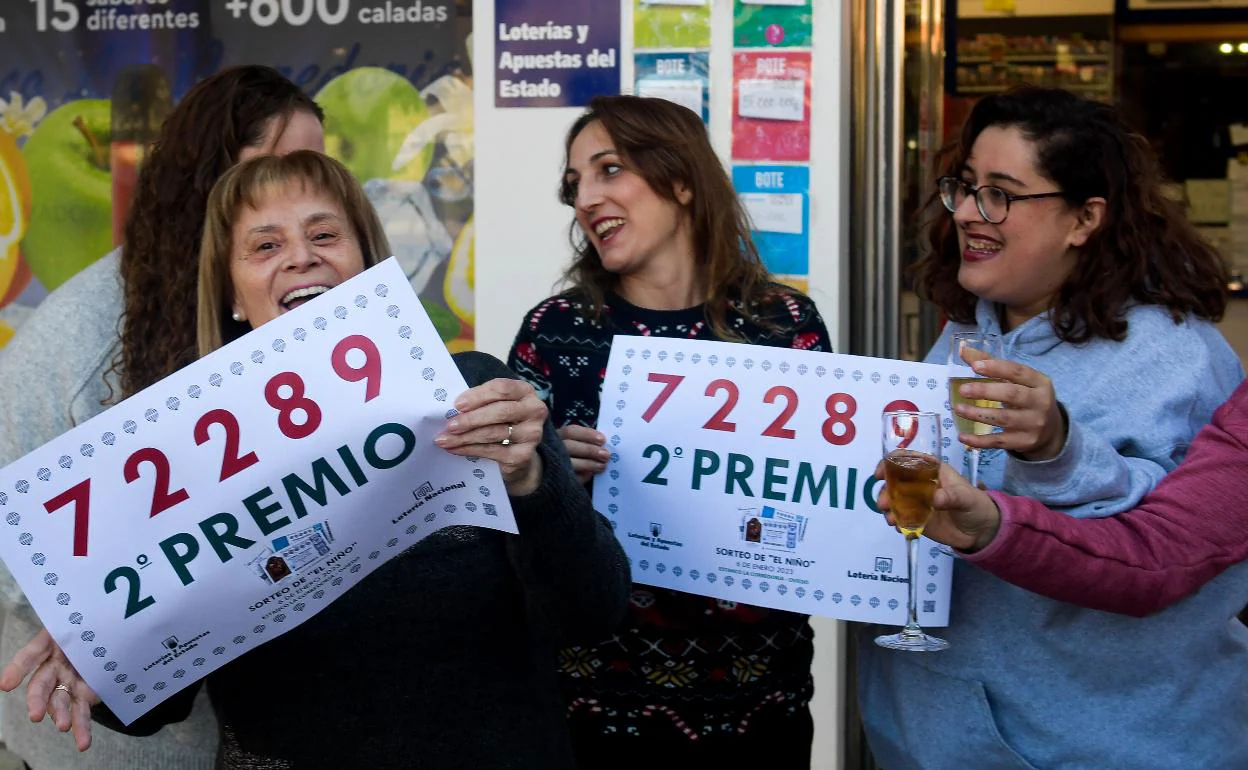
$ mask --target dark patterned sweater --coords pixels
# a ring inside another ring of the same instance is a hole
[[[560,667],[573,733],[614,736],[630,735],[669,743],[675,736],[690,741],[721,741],[745,733],[752,719],[806,715],[813,687],[810,671],[814,637],[807,616],[634,584],[627,618],[616,634],[596,645],[567,647],[560,653]],[[669,312],[638,308],[616,295],[608,295],[602,318],[594,319],[578,296],[568,293],[547,299],[527,314],[509,356],[508,367],[533,384],[550,409],[554,425],[595,425],[612,338],[614,334],[717,340],[701,306]],[[812,301],[794,290],[775,285],[772,298],[759,313],[773,324],[765,327],[734,310],[728,317],[729,328],[751,344],[830,352],[829,335]]]

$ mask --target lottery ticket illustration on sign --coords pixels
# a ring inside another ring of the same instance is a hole
[[[634,582],[751,604],[849,620],[904,624],[908,586],[905,539],[885,523],[874,504],[882,482],[872,475],[881,455],[880,414],[887,409],[919,409],[944,414],[949,436],[954,436],[946,402],[946,368],[928,364],[718,342],[616,336],[603,387],[598,429],[607,436],[611,455],[607,470],[594,481],[594,503],[610,520],[630,560]],[[953,559],[926,539],[922,549],[919,615],[922,625],[947,625]],[[958,463],[962,448],[952,439],[944,442],[945,459]]]
[[[396,261],[390,259],[142,391],[0,471],[0,554],[47,628],[106,704],[126,723],[244,652],[293,628],[332,602],[389,559],[443,526],[463,524],[517,532],[504,486],[495,463],[452,456],[432,444],[466,385]]]

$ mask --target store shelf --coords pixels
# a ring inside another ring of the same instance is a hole
[[[1072,55],[1043,54],[1022,54],[1018,55],[1006,55],[1003,59],[995,60],[989,56],[957,56],[957,65],[965,65],[989,63],[1000,63],[1004,64],[1021,63],[1044,63],[1062,61],[1067,61],[1077,64],[1108,64],[1111,60],[1110,55],[1100,54]]]
[[[955,91],[959,94],[973,94],[1002,93],[1018,85],[1023,85],[1025,81],[1002,85],[976,85],[956,87]],[[1109,93],[1111,89],[1111,84],[1046,84],[1052,87],[1057,87],[1074,92],[1101,93]]]
[[[969,0],[959,0],[957,14],[947,25],[946,91],[951,94],[971,97],[1001,93],[1022,84],[1064,88],[1098,100],[1109,100],[1114,94],[1117,62],[1112,11],[1077,17],[1065,14],[1024,16],[1020,0],[1016,17],[968,18]],[[1101,6],[1102,11],[1114,7],[1112,2]],[[1038,0],[1036,7],[1053,5],[1047,0],[1041,4]]]

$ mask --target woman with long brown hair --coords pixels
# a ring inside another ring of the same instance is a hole
[[[144,162],[119,249],[102,258],[52,293],[20,328],[0,359],[0,465],[9,463],[103,410],[106,406],[153,383],[196,358],[195,293],[198,252],[209,191],[220,176],[233,165],[251,156],[323,147],[322,111],[299,87],[268,66],[240,66],[213,75],[191,89],[168,116]],[[190,720],[163,732],[158,739],[142,742],[105,730],[98,731],[90,767],[105,770],[142,767],[211,768],[217,739],[211,715],[204,704]],[[23,701],[8,697],[1,715],[5,744],[36,770],[77,765],[74,748],[45,725],[30,725]],[[8,612],[0,645],[0,659],[7,660],[39,630],[39,621],[6,570],[0,569]],[[30,387],[29,376],[37,372],[39,387]]]
[[[571,232],[576,255],[566,275],[570,289],[543,302],[526,315],[511,351],[509,366],[535,386],[546,402],[579,476],[586,482],[606,467],[605,438],[593,428],[599,413],[599,392],[614,334],[723,340],[813,350],[830,350],[829,336],[813,303],[800,293],[772,281],[750,238],[748,221],[697,114],[659,98],[597,97],[567,133],[561,200],[576,212]],[[582,768],[641,768],[661,758],[664,766],[765,762],[769,768],[810,767],[813,632],[805,615],[727,602],[634,584],[627,619],[610,641],[564,649],[559,660],[575,748]]]
[[[918,266],[918,286],[951,320],[926,360],[945,363],[953,333],[976,331],[1000,335],[1006,360],[975,363],[989,380],[962,386],[958,415],[1000,430],[956,439],[983,451],[980,478],[990,488],[1032,497],[1071,516],[1091,519],[1128,511],[1182,460],[1192,439],[1244,376],[1238,359],[1213,325],[1225,308],[1225,269],[1217,252],[1202,241],[1179,207],[1162,194],[1158,162],[1143,138],[1131,132],[1112,107],[1061,90],[1029,87],[985,98],[975,106],[946,162],[936,196],[945,209],[930,225],[931,249]],[[1211,582],[1199,595],[1143,620],[1087,610],[1023,590],[961,560],[955,561],[948,650],[924,655],[878,649],[863,633],[858,677],[864,724],[873,753],[884,767],[1242,767],[1248,764],[1248,744],[1241,740],[1248,707],[1248,672],[1242,663],[1248,632],[1222,609],[1230,595],[1243,599],[1231,572]]]

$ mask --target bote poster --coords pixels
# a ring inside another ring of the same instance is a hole
[[[736,160],[753,161],[809,162],[811,126],[811,55],[809,51],[778,50],[761,52],[737,52],[733,59],[733,73],[732,159]]]
[[[260,63],[276,67],[310,94],[326,111],[326,150],[346,164],[364,186],[384,222],[394,253],[451,351],[472,348],[474,316],[473,275],[473,194],[474,164],[470,0],[138,0],[116,3],[81,0],[35,0],[0,4],[0,346],[48,293],[117,245],[145,144],[153,138],[164,116],[197,81],[227,66]]]

